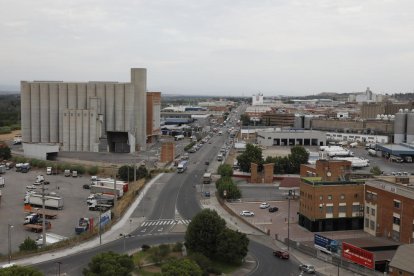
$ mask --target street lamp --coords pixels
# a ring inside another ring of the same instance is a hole
[[[11,228],[15,227],[14,226],[10,224],[8,224],[8,262],[10,265],[11,259]]]
[[[292,191],[293,190],[289,190],[288,195],[288,239],[287,244],[288,242],[288,251],[290,251],[290,202]]]
[[[58,262],[55,263],[58,264],[58,274],[56,275],[60,276],[60,267],[62,263],[63,262],[58,261]]]

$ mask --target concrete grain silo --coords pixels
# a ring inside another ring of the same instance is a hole
[[[294,128],[299,129],[303,129],[304,127],[304,121],[303,123],[304,117],[302,115],[296,114],[295,113],[294,124]]]
[[[311,129],[311,124],[312,116],[310,115],[305,115],[304,118],[304,129]]]
[[[399,144],[397,143],[402,143],[406,141],[406,133],[407,117],[407,113],[405,113],[401,108],[399,112],[395,114],[394,127],[394,143]]]
[[[414,110],[411,110],[411,112],[407,114],[407,137],[406,142],[409,143],[413,143],[414,141]]]
[[[21,125],[23,142],[32,145],[43,143],[42,148],[47,144],[53,144],[55,150],[57,145],[64,151],[96,151],[133,152],[137,149],[145,149],[147,136],[146,131],[146,101],[147,97],[146,86],[147,73],[145,68],[131,68],[131,82],[126,83],[108,82],[79,82],[45,81],[21,82]]]

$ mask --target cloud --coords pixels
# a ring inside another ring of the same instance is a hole
[[[0,84],[18,86],[20,79],[99,80],[111,80],[128,81],[129,67],[148,67],[148,89],[172,93],[181,92],[193,93],[200,92],[236,94],[248,90],[275,93],[288,90],[298,94],[303,94],[309,91],[351,91],[360,90],[367,86],[377,87],[382,91],[402,91],[412,89],[410,69],[414,59],[412,50],[414,21],[409,11],[414,10],[414,2],[406,0],[394,1],[382,0],[286,0],[240,1],[220,0],[201,1],[179,0],[173,1],[161,0],[119,1],[99,0],[69,1],[41,0],[37,1],[22,0],[4,2],[0,11],[0,32],[2,36],[0,47]]]

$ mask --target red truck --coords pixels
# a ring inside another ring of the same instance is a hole
[[[289,259],[289,253],[285,251],[273,251],[273,255],[276,257],[280,258],[281,259]]]

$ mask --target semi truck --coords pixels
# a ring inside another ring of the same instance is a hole
[[[45,195],[45,208],[62,209],[63,209],[64,203],[63,198],[58,196]],[[42,195],[40,194],[30,194],[26,196],[25,197],[25,203],[34,206],[42,206]]]
[[[123,192],[124,193],[122,188],[118,188],[118,186],[114,191],[113,184],[112,187],[108,187],[99,185],[91,185],[90,188],[92,194],[100,193],[105,194],[111,194],[109,195],[116,193],[117,198],[119,198],[123,196]]]
[[[95,211],[99,210],[103,212],[107,211],[109,209],[114,205],[112,204],[107,204],[100,202],[99,202],[96,200],[92,200],[90,204],[88,204],[88,209],[91,211]]]
[[[115,180],[110,178],[104,178],[106,179],[101,179],[91,180],[91,184],[94,185],[109,187],[113,188]],[[116,181],[116,188],[118,189],[122,189],[125,194],[128,190],[128,183],[123,181],[117,180]]]
[[[110,204],[113,205],[114,201],[114,196],[111,194],[105,194],[100,193],[96,194],[91,194],[87,199],[87,204],[90,205],[96,201],[100,203],[106,204]]]
[[[177,172],[180,173],[182,173],[187,169],[188,161],[184,160],[185,161],[181,161],[178,165],[177,168]]]

